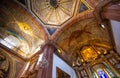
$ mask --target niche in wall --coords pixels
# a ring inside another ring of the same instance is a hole
[[[57,66],[56,69],[56,78],[70,78],[70,75],[65,72],[59,68]]]

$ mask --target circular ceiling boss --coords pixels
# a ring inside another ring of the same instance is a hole
[[[57,8],[58,6],[58,0],[50,0],[49,3],[52,7]]]

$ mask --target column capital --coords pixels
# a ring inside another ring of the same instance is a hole
[[[54,42],[53,41],[49,41],[45,43],[45,46],[44,44],[41,50],[43,54],[42,59],[43,62],[47,61],[48,64],[44,67],[43,65],[43,67],[39,67],[38,72],[37,78],[52,78],[52,73],[53,59],[53,53],[55,52],[56,48],[54,45]]]

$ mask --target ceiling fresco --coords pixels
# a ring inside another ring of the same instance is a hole
[[[85,19],[81,21],[75,23],[68,28],[65,29],[58,38],[57,40],[57,44],[59,47],[60,48],[64,51],[65,51],[66,54],[71,57],[72,61],[74,58],[75,56],[76,58],[76,52],[79,56],[81,52],[83,47],[86,46],[90,46],[88,47],[92,46],[97,47],[95,48],[101,47],[107,50],[107,49],[111,49],[112,45],[111,47],[111,41],[108,33],[106,28],[103,28],[98,25],[96,20],[93,18],[89,18],[91,19]],[[96,54],[95,58],[97,56]],[[90,49],[89,47],[88,49]],[[86,52],[85,50],[84,52]]]
[[[47,39],[46,34],[42,27],[41,27],[39,23],[36,22],[32,16],[30,16],[30,14],[24,9],[19,6],[15,4],[14,3],[10,4],[7,2],[2,2],[4,3],[0,5],[0,31],[1,29],[0,33],[1,43],[2,43],[9,47],[10,48],[11,48],[16,52],[24,57],[29,57],[39,50],[41,46],[44,42]],[[11,43],[9,46],[10,41]],[[2,5],[7,5],[5,6]]]
[[[76,2],[76,0],[32,0],[30,1],[31,5],[31,9],[36,16],[40,18],[43,23],[46,24],[57,26],[59,25],[59,26],[69,19],[73,16]]]
[[[3,0],[0,4],[0,42],[9,48],[15,51],[15,52],[23,57],[28,58],[33,55],[38,51],[39,51],[42,45],[46,42],[50,40],[54,41],[57,47],[59,47],[60,53],[62,53],[64,58],[68,58],[70,61],[68,62],[72,62],[78,57],[83,57],[84,60],[88,62],[91,61],[99,56],[99,54],[106,54],[107,50],[111,49],[112,48],[111,43],[112,45],[111,39],[109,35],[106,25],[103,29],[102,27],[98,25],[97,21],[94,16],[93,12],[94,8],[93,7],[101,0],[22,0],[15,0],[15,3],[13,0]],[[13,2],[10,3],[10,1],[13,1]],[[91,55],[95,54],[94,55],[94,56]],[[22,6],[20,5],[23,4]]]

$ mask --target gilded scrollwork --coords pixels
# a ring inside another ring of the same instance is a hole
[[[14,61],[6,51],[1,48],[0,49],[0,78],[14,78],[16,72],[15,69],[15,62]]]
[[[9,73],[9,69],[10,65],[8,60],[4,55],[0,54],[0,78],[6,78],[7,77]]]

